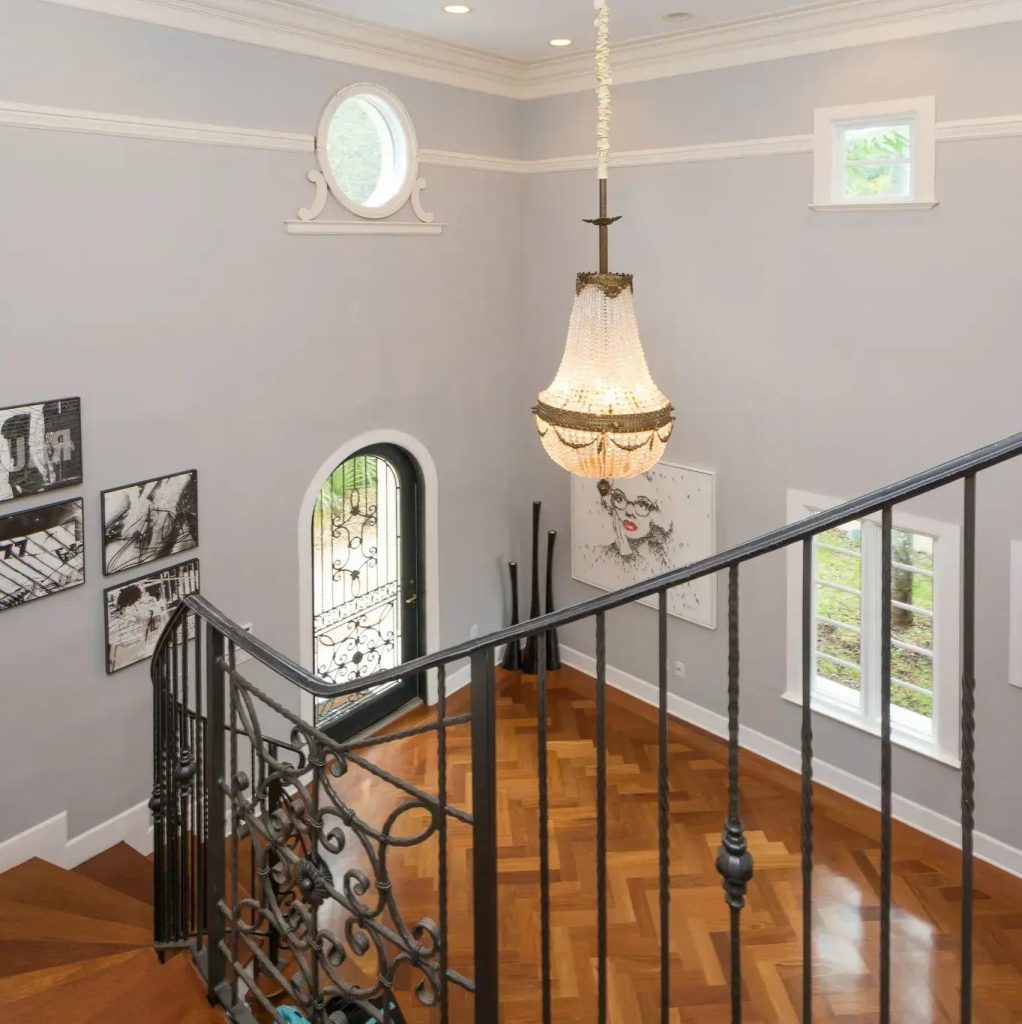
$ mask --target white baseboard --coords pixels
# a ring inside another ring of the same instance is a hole
[[[0,874],[34,857],[40,858],[62,867],[72,868],[122,841],[127,843],[144,855],[152,853],[153,839],[148,802],[143,802],[72,838],[68,837],[67,811],[63,812],[15,836],[0,843]]]
[[[957,849],[961,848],[961,827],[959,822],[896,794],[893,798],[893,814],[896,819]],[[814,762],[814,780],[820,784],[872,809],[880,808],[880,787],[817,758]],[[801,767],[801,751],[742,724],[740,732],[740,741],[743,748],[797,773]],[[727,737],[727,718],[671,692],[668,703],[669,714],[719,737]],[[1022,851],[986,834],[978,832],[974,835],[975,853],[978,858],[1022,878]],[[657,686],[608,664],[606,673],[609,686],[656,707],[659,701]],[[594,657],[562,645],[561,653],[563,663],[594,677],[596,666]]]
[[[69,869],[123,841],[147,856],[153,849],[153,839],[148,805],[145,801],[69,840],[66,811],[0,843],[0,873],[36,856]],[[955,848],[960,848],[960,823],[906,798],[894,795],[893,814],[900,821]],[[817,758],[814,762],[814,778],[818,783],[872,809],[880,808],[880,787]],[[797,773],[801,762],[800,751],[743,724],[740,735],[743,748]],[[669,710],[672,715],[719,737],[727,737],[727,718],[673,693],[669,697]],[[975,835],[976,857],[1022,878],[1022,851],[979,831]],[[607,684],[652,706],[658,703],[657,689],[652,683],[608,665]],[[595,675],[595,658],[562,644],[562,662],[589,675]],[[447,683],[448,697],[469,684],[472,675],[469,663],[449,675]]]

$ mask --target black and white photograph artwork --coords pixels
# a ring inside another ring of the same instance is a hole
[[[82,464],[80,399],[68,398],[0,409],[0,502],[76,485],[82,483]]]
[[[630,480],[598,480],[572,477],[572,573],[574,578],[609,592],[711,556],[716,550],[715,504],[715,474],[708,471],[661,463],[648,472]],[[670,590],[667,611],[674,616],[714,630],[717,624],[717,585],[715,575]],[[656,607],[655,598],[641,602]]]
[[[182,598],[199,590],[199,561],[194,559],[109,588],[104,592],[107,672],[112,674],[151,657],[162,630]]]
[[[0,517],[0,612],[82,585],[85,580],[83,501],[78,498],[46,506],[14,513]]]
[[[106,490],[101,495],[104,555],[104,575],[110,575],[193,549],[198,545],[198,520],[197,471],[191,470]]]

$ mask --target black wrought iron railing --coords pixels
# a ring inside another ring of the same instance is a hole
[[[802,548],[802,712],[801,733],[802,1021],[813,1021],[813,718],[812,714],[814,537],[831,529],[880,513],[883,553],[881,580],[882,632],[879,1021],[891,1021],[892,903],[891,543],[894,506],[939,488],[963,482],[961,614],[961,1024],[973,1016],[973,850],[975,791],[976,478],[982,471],[1022,454],[1022,433],[691,565],[343,686],[330,685],[244,631],[201,596],[187,597],[165,629],[153,660],[156,942],[160,948],[190,948],[208,980],[210,998],[241,1022],[254,1021],[256,1010],[283,1024],[282,1004],[295,1005],[312,1024],[403,1021],[401,1001],[430,1006],[441,1024],[497,1024],[501,1019],[497,805],[497,648],[582,620],[593,620],[595,633],[596,876],[597,982],[593,1021],[608,1021],[607,798],[607,612],[651,596],[658,599],[657,834],[661,1024],[671,1020],[671,854],[668,740],[667,601],[671,589],[715,573],[728,573],[728,811],[717,861],[730,911],[730,1018],[740,1024],[743,1002],[741,921],[753,868],[741,816],[740,711],[740,579],[744,563],[790,545]],[[435,672],[438,698],[436,718],[417,728],[340,744],[299,716],[288,686],[324,698],[356,693],[408,675]],[[556,1024],[552,995],[550,813],[547,646],[540,641],[537,679],[538,811],[541,976],[539,1021]],[[397,891],[389,864],[393,854],[427,843],[437,843],[437,921],[422,913],[412,893]],[[472,942],[452,940],[448,843],[451,828],[471,829]],[[414,734],[436,737],[436,783],[428,786],[402,779],[379,763],[384,745]],[[448,794],[449,736],[470,727],[471,809],[457,807]],[[467,658],[471,666],[471,714],[449,716],[447,678],[451,667]]]

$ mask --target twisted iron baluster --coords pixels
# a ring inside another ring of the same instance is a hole
[[[803,901],[803,1024],[812,1024],[813,949],[812,936],[812,884],[814,841],[813,802],[813,735],[811,701],[814,664],[813,653],[815,644],[814,617],[814,538],[807,538],[803,543],[802,689],[801,756],[801,846]]]
[[[438,852],[440,959],[440,998],[441,1024],[449,1024],[448,945],[448,879],[447,762],[447,695],[446,666],[441,664],[438,668],[438,786],[439,820],[438,825]]]
[[[893,781],[891,699],[892,594],[892,509],[888,505],[882,513],[881,676],[881,935],[880,962],[880,1024],[890,1024],[891,984],[892,830],[892,785]]]
[[[668,591],[663,590],[659,592],[658,615],[658,683],[659,697],[658,720],[658,841],[659,865],[660,933],[661,1024],[668,1024],[670,1015],[670,856],[669,825],[669,782],[667,637]]]
[[[541,959],[542,1015],[543,1024],[552,1024],[550,875],[549,836],[548,731],[548,703],[546,661],[546,644],[538,642],[541,638],[537,636],[536,641],[538,705],[537,709],[538,723],[539,825],[541,905]]]
[[[606,632],[605,613],[599,612],[596,618],[596,738],[597,768],[597,901],[598,989],[598,1024],[606,1024],[607,1013],[607,806],[606,681]]]
[[[731,976],[730,980],[732,1024],[742,1024],[742,991],[740,914],[745,905],[748,884],[753,874],[753,859],[748,850],[740,813],[739,742],[739,585],[738,567],[736,563],[729,569],[729,658],[728,709],[729,731],[728,776],[729,807],[723,837],[717,860],[717,868],[722,877],[727,902],[731,910]]]
[[[975,774],[976,688],[975,665],[976,507],[976,477],[971,473],[964,480],[963,548],[963,603],[962,636],[963,666],[961,704],[962,794],[961,800],[962,834],[962,913],[960,1007],[961,1024],[970,1024],[972,1017],[973,961],[973,855],[975,819]]]

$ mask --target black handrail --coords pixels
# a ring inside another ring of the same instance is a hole
[[[345,685],[330,684],[248,633],[200,595],[188,595],[182,603],[219,630],[226,639],[298,687],[318,697],[334,697],[362,691],[467,658],[486,649],[590,617],[654,595],[663,590],[685,584],[812,537],[844,523],[874,514],[882,509],[959,480],[1022,454],[1022,431],[1004,439],[795,523],[778,528],[726,551],[632,585],[444,649]],[[161,638],[160,647],[171,631],[173,619]]]

